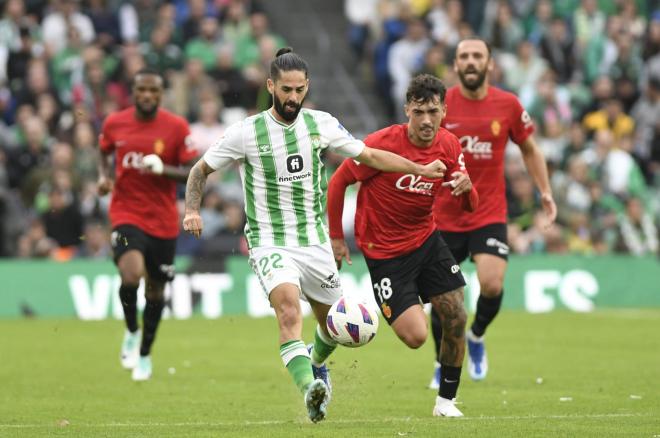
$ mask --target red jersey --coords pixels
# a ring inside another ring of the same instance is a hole
[[[443,231],[456,232],[470,231],[494,223],[507,223],[507,207],[505,194],[504,157],[506,145],[509,139],[518,144],[524,142],[534,131],[533,123],[529,115],[521,105],[515,95],[490,86],[486,97],[481,100],[469,100],[462,95],[457,85],[448,90],[446,97],[447,113],[441,125],[458,137],[463,151],[472,182],[479,196],[479,208],[471,214],[465,214],[457,203],[449,203],[452,197],[449,191],[442,191],[436,200],[434,211],[437,228]]]
[[[197,156],[197,150],[186,142],[190,131],[186,120],[163,109],[159,109],[155,118],[148,121],[138,120],[135,116],[135,107],[129,108],[109,115],[105,120],[99,140],[102,153],[115,153],[115,181],[109,213],[113,228],[122,224],[134,225],[150,235],[158,238],[169,239],[176,238],[179,230],[176,200],[176,181],[167,177],[144,172],[140,169],[142,157],[151,154],[158,154],[164,164],[176,166],[189,162]]]
[[[333,176],[350,184],[358,181],[362,182],[358,195],[355,219],[355,235],[358,245],[365,256],[375,259],[387,259],[408,253],[419,247],[433,232],[435,228],[432,214],[433,202],[439,192],[451,192],[450,188],[442,187],[443,180],[426,178],[410,174],[382,172],[352,160],[345,160]],[[421,164],[427,164],[439,158],[447,167],[445,181],[452,180],[451,173],[457,171],[465,172],[460,145],[456,137],[447,130],[440,128],[433,143],[425,148],[416,146],[409,141],[407,134],[407,123],[391,126],[371,134],[364,141],[370,147],[386,150]],[[334,238],[344,238],[341,229],[341,216],[337,210],[343,210],[343,203],[337,208],[329,190],[328,209],[330,217],[330,235]],[[460,206],[460,201],[455,197],[451,201]]]

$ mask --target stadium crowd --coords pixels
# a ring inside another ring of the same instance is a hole
[[[284,45],[284,39],[270,31],[268,18],[256,1],[236,0],[216,1],[194,0],[165,1],[77,0],[9,0],[1,2],[0,39],[0,211],[0,256],[30,258],[43,256],[65,261],[75,257],[109,257],[108,197],[97,197],[97,136],[108,113],[131,106],[131,79],[142,67],[150,67],[164,73],[167,83],[163,106],[187,118],[190,124],[193,141],[201,154],[220,136],[229,123],[270,106],[270,98],[265,86],[268,66],[276,50]],[[211,246],[220,251],[244,250],[240,238],[244,221],[240,183],[236,172],[229,171],[210,185],[204,203],[204,217]],[[203,243],[181,237],[180,253],[196,253]]]
[[[540,225],[539,202],[514,147],[507,159],[510,246],[516,253],[628,253],[637,255],[657,253],[660,200],[660,10],[643,0],[514,0],[508,1],[464,0],[345,0],[345,12],[350,24],[348,42],[394,121],[400,120],[404,89],[412,75],[421,72],[437,74],[449,87],[457,82],[452,67],[453,51],[460,38],[478,33],[491,43],[496,64],[490,83],[516,93],[537,124],[536,135],[548,159],[560,220],[548,230]],[[163,106],[189,119],[193,138],[201,155],[231,122],[271,105],[265,85],[267,66],[277,49],[285,45],[284,39],[270,30],[267,15],[255,0],[87,0],[6,0],[1,2],[0,50],[0,257],[48,257],[63,261],[78,257],[109,258],[108,199],[96,196],[97,135],[107,114],[131,105],[129,84],[135,72],[148,65],[163,72],[168,83]],[[210,181],[203,203],[205,238],[199,241],[182,233],[178,246],[180,254],[220,255],[247,251],[242,236],[244,217],[238,173],[229,171]]]

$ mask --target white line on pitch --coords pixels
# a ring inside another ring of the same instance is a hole
[[[66,426],[59,426],[55,424],[0,424],[0,429],[25,428],[80,427],[100,428],[147,427],[219,427],[242,426],[260,426],[294,424],[303,424],[307,422],[294,421],[275,420],[271,421],[218,422],[186,422],[164,423],[101,423],[97,424],[87,423],[72,423]],[[488,416],[455,418],[449,421],[486,421],[509,420],[527,420],[550,419],[568,420],[577,419],[618,418],[643,417],[651,416],[648,414],[621,413],[623,414],[596,414],[574,415],[539,415],[517,416]],[[348,424],[356,423],[411,422],[427,421],[431,418],[400,417],[402,418],[362,419],[346,419],[326,420],[325,423]]]

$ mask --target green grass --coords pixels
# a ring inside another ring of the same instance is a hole
[[[490,373],[486,381],[475,383],[464,372],[459,397],[462,420],[431,417],[435,393],[425,388],[432,372],[431,340],[418,351],[408,350],[384,323],[372,344],[360,349],[339,349],[331,359],[334,392],[327,420],[315,426],[307,421],[301,395],[297,392],[279,358],[275,320],[228,317],[218,320],[164,321],[154,350],[154,376],[150,382],[132,383],[129,372],[120,369],[117,353],[123,331],[121,321],[87,322],[68,320],[30,320],[0,321],[0,385],[0,436],[283,436],[332,437],[521,436],[660,436],[660,351],[658,337],[660,310],[619,311],[586,314],[556,313],[540,315],[503,312],[488,334]],[[305,320],[306,339],[311,339],[313,321]],[[561,397],[572,397],[572,401],[560,401]]]

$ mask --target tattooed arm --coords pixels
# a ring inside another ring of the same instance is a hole
[[[215,171],[202,158],[191,168],[187,181],[185,199],[185,216],[183,220],[183,228],[192,234],[196,237],[200,237],[203,227],[202,219],[199,212],[204,189],[208,175]]]

